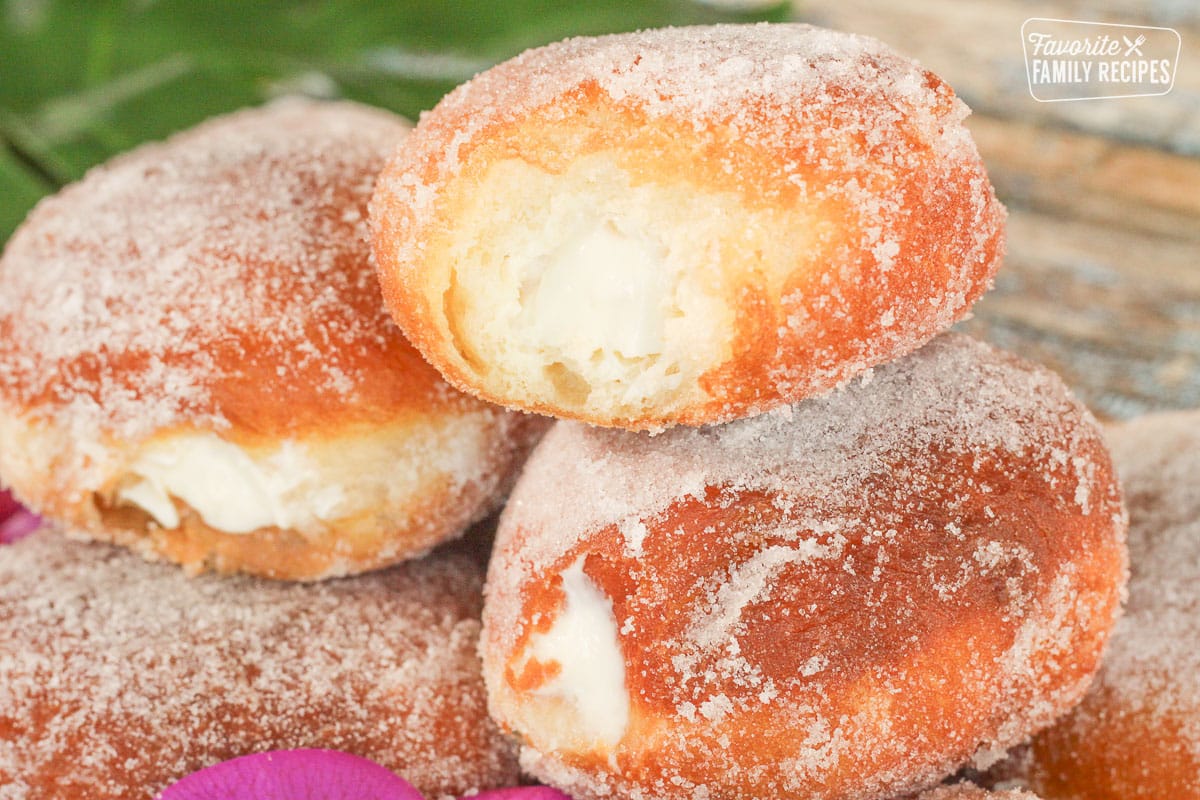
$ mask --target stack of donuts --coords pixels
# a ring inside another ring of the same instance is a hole
[[[762,797],[862,800],[915,796],[969,764],[983,769],[1080,702],[1098,668],[1123,592],[1125,519],[1112,462],[1095,420],[1052,373],[949,330],[987,289],[1004,253],[1004,214],[963,123],[968,110],[940,79],[875,40],[793,24],[669,29],[561,42],[498,65],[451,93],[412,130],[391,115],[346,103],[287,102],[232,115],[114,160],[35,209],[0,261],[0,479],[52,525],[0,553],[0,798],[150,794],[199,767],[261,749],[315,747],[353,751],[402,773],[431,797],[515,784],[519,770],[580,800],[749,800]],[[502,504],[486,576],[479,533],[447,545]],[[937,788],[928,798],[988,796],[980,787]]]
[[[237,113],[118,158],[38,206],[6,246],[0,276],[0,474],[20,500],[54,524],[0,551],[0,797],[9,800],[146,798],[201,767],[260,750],[314,747],[350,751],[398,771],[432,798],[511,784],[518,778],[514,751],[489,718],[476,654],[484,563],[467,543],[417,558],[493,511],[542,424],[468,397],[450,388],[399,333],[384,310],[367,243],[367,206],[376,175],[409,126],[390,114],[351,104],[289,101]]]
[[[1077,704],[1092,679],[1117,612],[1124,576],[1124,517],[1111,459],[1094,420],[1053,374],[964,336],[943,333],[985,292],[1003,253],[1004,216],[963,122],[968,110],[940,79],[876,41],[804,26],[684,29],[571,41],[524,54],[460,87],[428,114],[385,169],[373,200],[374,245],[386,302],[405,333],[452,384],[495,403],[560,418],[531,454],[500,521],[487,582],[481,651],[492,716],[518,739],[523,770],[577,798],[816,798],[836,800],[895,797],[936,783],[967,762],[985,765]]]

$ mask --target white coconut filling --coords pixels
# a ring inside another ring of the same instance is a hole
[[[128,469],[129,477],[116,491],[117,501],[142,509],[165,529],[178,528],[181,519],[172,498],[177,498],[196,512],[209,527],[229,533],[246,533],[265,527],[293,528],[315,518],[324,520],[333,519],[343,495],[339,486],[330,486],[316,492],[295,493],[298,486],[314,483],[316,468],[301,446],[288,442],[265,458],[253,457],[243,449],[210,433],[178,435],[150,442]]]
[[[638,359],[663,353],[666,306],[671,294],[663,247],[643,237],[624,233],[612,219],[581,229],[546,256],[536,261],[521,283],[521,311],[513,333],[524,344],[578,368],[590,362],[603,369],[602,361],[613,358]],[[627,369],[618,364],[613,377],[619,378]]]
[[[620,741],[628,724],[630,701],[625,685],[625,664],[618,640],[617,622],[609,598],[593,584],[583,570],[584,559],[581,557],[561,574],[565,605],[548,631],[532,637],[529,654],[541,662],[557,662],[562,668],[557,675],[536,690],[534,694],[562,699],[575,707],[583,734],[610,748]]]

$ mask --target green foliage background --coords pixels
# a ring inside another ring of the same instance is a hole
[[[453,87],[479,70],[528,48],[572,35],[604,33],[665,25],[722,21],[781,20],[790,14],[786,0],[754,13],[726,11],[686,0],[539,2],[532,0],[426,0],[303,2],[255,2],[251,0],[0,0],[0,242],[4,242],[35,202],[118,152],[188,127],[213,115],[289,93],[350,98],[389,108],[413,118]]]

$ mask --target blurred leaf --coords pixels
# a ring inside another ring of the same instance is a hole
[[[786,0],[765,11],[736,13],[685,0],[590,0],[583,2],[464,0],[273,2],[166,0],[0,0],[0,241],[4,241],[39,196],[81,176],[91,166],[141,142],[161,138],[211,116],[288,93],[350,98],[386,107],[410,117],[433,105],[444,93],[479,70],[525,49],[572,35],[605,33],[674,24],[787,18]]]
[[[6,238],[8,232],[14,229],[24,216],[28,209],[32,207],[42,195],[54,189],[53,185],[42,178],[4,151],[0,151],[0,229]]]

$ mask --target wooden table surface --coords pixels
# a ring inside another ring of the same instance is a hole
[[[1009,211],[1008,254],[994,287],[961,328],[1057,370],[1101,418],[1120,419],[1155,410],[1200,407],[1200,0],[1168,0],[1019,2],[1015,0],[935,0],[888,4],[863,0],[807,1],[799,9],[803,20],[878,37],[918,59],[952,85],[974,110],[968,122],[998,192]],[[1020,32],[1022,22],[1031,16],[1174,27],[1183,38],[1174,88],[1165,96],[1041,104],[1029,95]]]

